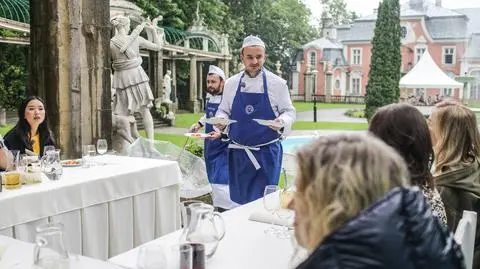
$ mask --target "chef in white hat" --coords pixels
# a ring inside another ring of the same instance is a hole
[[[206,139],[204,143],[204,156],[208,178],[213,190],[213,204],[221,211],[238,206],[239,205],[231,201],[229,192],[228,179],[228,168],[227,157],[228,139],[225,134],[220,140],[222,134],[210,124],[206,123],[206,119],[214,117],[221,102],[226,78],[223,70],[214,65],[210,65],[207,77],[207,90],[205,109],[205,115],[195,124],[191,128],[191,132],[198,132],[201,128],[205,126],[205,133],[210,134],[214,139]]]
[[[218,109],[216,116],[237,121],[229,125],[228,135],[230,140],[228,152],[230,196],[233,201],[240,204],[244,204],[257,199],[263,196],[265,185],[277,185],[281,170],[283,150],[280,141],[286,130],[289,130],[295,119],[295,109],[291,101],[287,85],[285,80],[269,71],[263,66],[266,59],[264,42],[258,36],[249,36],[244,39],[240,54],[245,70],[229,78],[225,83],[223,99]],[[217,125],[222,131],[226,126]]]

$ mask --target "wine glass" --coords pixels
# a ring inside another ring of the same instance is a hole
[[[97,152],[101,155],[105,154],[107,152],[108,148],[107,140],[105,139],[98,139],[97,142]]]
[[[263,231],[267,234],[276,234],[277,230],[273,224],[275,213],[280,207],[280,200],[277,192],[280,188],[276,185],[267,185],[264,190],[264,194],[263,201],[265,209],[272,214],[271,220],[270,227]]]
[[[276,234],[278,238],[283,239],[285,239],[290,238],[291,234],[287,226],[293,218],[294,216],[294,211],[288,208],[292,200],[294,195],[294,191],[291,189],[283,189],[280,193],[279,198],[280,202],[280,206],[278,210],[277,209],[276,214],[280,219],[284,220],[282,222],[282,230],[281,230]]]

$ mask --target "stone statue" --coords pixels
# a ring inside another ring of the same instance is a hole
[[[166,74],[164,75],[163,82],[163,87],[164,91],[163,94],[164,94],[163,98],[163,102],[168,103],[168,104],[172,103],[171,98],[170,100],[172,86],[171,71],[172,70],[167,70]]]
[[[112,109],[113,114],[122,117],[132,119],[135,112],[139,112],[142,116],[145,129],[148,139],[152,140],[154,128],[150,109],[153,105],[153,95],[149,83],[149,79],[142,67],[141,68],[142,60],[138,49],[143,48],[156,51],[161,50],[161,42],[158,37],[155,26],[159,18],[154,19],[152,23],[145,22],[138,26],[129,34],[130,26],[130,18],[119,15],[112,18],[111,21],[116,30],[116,35],[110,40],[110,48],[113,62],[112,67],[114,71],[112,82],[112,86],[115,90],[115,94]],[[144,29],[147,30],[148,41],[139,35]]]

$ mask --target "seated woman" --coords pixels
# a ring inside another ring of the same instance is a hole
[[[470,109],[459,103],[450,100],[446,100],[436,105],[429,119],[429,124],[434,146],[435,158],[433,166],[433,175],[446,209],[448,225],[451,231],[455,231],[464,211],[467,210],[477,212],[477,217],[480,217],[480,136],[475,115]],[[473,268],[480,268],[480,218],[478,218],[476,230]]]
[[[455,242],[453,237],[432,213],[423,194],[417,187],[409,188],[409,174],[405,162],[393,149],[372,135],[351,134],[322,137],[300,150],[297,154],[298,170],[296,184],[296,194],[290,206],[295,212],[295,235],[298,243],[309,251],[310,255],[297,269],[348,268],[367,269],[409,269],[418,268],[427,269],[462,268],[464,262],[460,248]]]
[[[18,116],[19,118],[17,123],[5,136],[5,145],[11,150],[18,150],[23,154],[27,153],[31,155],[34,154],[42,156],[44,147],[47,145],[54,145],[54,141],[52,133],[48,125],[47,114],[46,116],[43,100],[36,96],[30,96],[23,102],[21,104],[18,111]]]
[[[434,214],[445,224],[447,223],[445,208],[439,193],[435,186],[433,177],[430,171],[433,161],[434,156],[432,143],[427,122],[425,118],[419,110],[413,106],[406,104],[391,104],[377,110],[370,122],[369,131],[392,147],[402,156],[406,163],[411,176],[411,184],[420,187],[428,202]]]

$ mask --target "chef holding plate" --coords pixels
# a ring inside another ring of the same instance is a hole
[[[245,67],[244,71],[229,78],[225,83],[223,98],[217,112],[216,117],[237,121],[228,125],[228,134],[230,141],[228,149],[229,183],[231,199],[236,203],[244,204],[262,197],[266,185],[277,185],[282,164],[282,157],[283,151],[280,140],[286,131],[290,129],[295,119],[295,109],[291,101],[286,81],[263,67],[266,58],[264,41],[255,36],[249,36],[244,39],[240,53],[240,57]],[[216,127],[225,131],[226,125],[217,123]]]
[[[195,124],[190,128],[191,132],[196,133],[205,125],[205,133],[209,134],[204,143],[204,156],[208,178],[213,190],[213,204],[221,211],[238,206],[238,204],[234,203],[230,198],[228,182],[228,170],[227,159],[228,137],[214,130],[213,124],[221,123],[228,125],[228,120],[215,118],[218,107],[222,99],[225,79],[225,75],[223,70],[216,66],[210,64],[207,76],[207,92],[205,110],[205,115]]]

